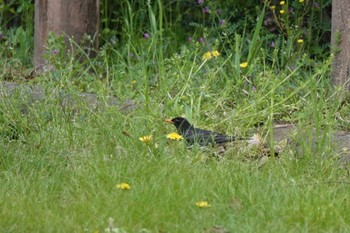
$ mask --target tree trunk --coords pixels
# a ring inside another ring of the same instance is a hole
[[[98,39],[97,35],[99,27],[99,0],[35,0],[35,24],[34,65],[37,67],[41,67],[46,64],[43,57],[46,42],[49,32],[53,32],[59,35],[63,34],[73,38],[79,44],[85,33],[89,35],[93,38],[95,38],[94,43],[95,50],[98,48]]]
[[[350,90],[350,17],[350,13],[349,0],[333,0],[332,3],[332,40],[331,38],[332,49],[335,56],[332,65],[332,69],[331,73],[332,83],[335,87],[340,87],[344,90],[349,94]]]

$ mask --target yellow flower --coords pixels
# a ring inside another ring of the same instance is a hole
[[[269,9],[274,10],[276,6],[273,5],[269,7],[271,8]]]
[[[170,133],[166,135],[166,138],[173,140],[181,140],[184,138],[182,136],[175,132],[171,133]]]
[[[279,11],[281,15],[285,13],[285,10],[281,10]]]
[[[216,58],[221,54],[216,50],[212,52],[212,56],[215,58]]]
[[[117,184],[116,186],[118,189],[127,190],[131,189],[131,186],[127,183],[119,183],[121,184]]]
[[[303,3],[305,1],[303,0],[299,0],[299,3]]]
[[[285,5],[285,1],[281,1],[280,4],[280,5],[284,6],[282,5]]]
[[[199,201],[195,203],[197,207],[202,208],[204,208],[211,207],[208,202],[204,201]]]
[[[248,62],[244,62],[239,65],[241,66],[239,67],[244,68],[248,67]]]
[[[151,141],[152,139],[152,135],[145,135],[147,136],[140,137],[139,140],[141,140],[143,142],[147,143]]]
[[[296,41],[300,44],[301,44],[305,41],[303,39],[299,39]]]
[[[202,60],[209,60],[213,58],[213,57],[216,58],[221,54],[216,50],[211,52],[210,51],[205,53],[202,57]]]
[[[132,80],[129,85],[131,87],[132,87],[136,84],[136,80]]]
[[[211,52],[207,52],[202,56],[202,60],[208,60],[212,58],[212,56]]]

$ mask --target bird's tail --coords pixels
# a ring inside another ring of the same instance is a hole
[[[227,136],[223,137],[217,137],[215,141],[216,141],[217,145],[218,144],[224,143],[237,141],[248,140],[247,138],[239,137],[230,136]]]

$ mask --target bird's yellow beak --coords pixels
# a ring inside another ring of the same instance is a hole
[[[170,124],[174,124],[174,122],[170,119],[166,119],[165,122]]]

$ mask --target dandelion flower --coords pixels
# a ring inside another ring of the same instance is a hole
[[[281,10],[279,11],[282,16],[285,12],[285,10]]]
[[[202,208],[204,208],[211,207],[209,203],[206,201],[199,201],[195,203],[197,207]]]
[[[126,190],[130,190],[131,188],[131,186],[127,183],[119,183],[121,184],[117,184],[116,187],[119,189]]]
[[[303,39],[299,39],[296,41],[300,44],[301,44],[305,41]]]
[[[244,62],[239,65],[241,66],[239,67],[244,68],[248,67],[248,62]]]
[[[184,138],[182,136],[175,132],[171,133],[170,133],[166,135],[166,138],[173,140],[178,140],[176,141],[181,140]]]
[[[285,5],[285,1],[281,1],[280,4],[281,6]]]
[[[146,143],[150,142],[152,139],[152,135],[145,135],[147,136],[140,137],[139,140]]]
[[[202,57],[202,60],[209,60],[213,58],[216,58],[221,54],[216,50],[211,52],[210,51],[206,52]]]
[[[299,0],[299,3],[303,3],[305,1],[303,0]]]
[[[202,56],[202,60],[208,60],[212,58],[212,56],[211,52],[207,52]]]
[[[212,56],[215,58],[216,58],[221,54],[216,50],[212,52]]]
[[[274,10],[276,6],[273,5],[269,7],[271,8],[269,9]]]

